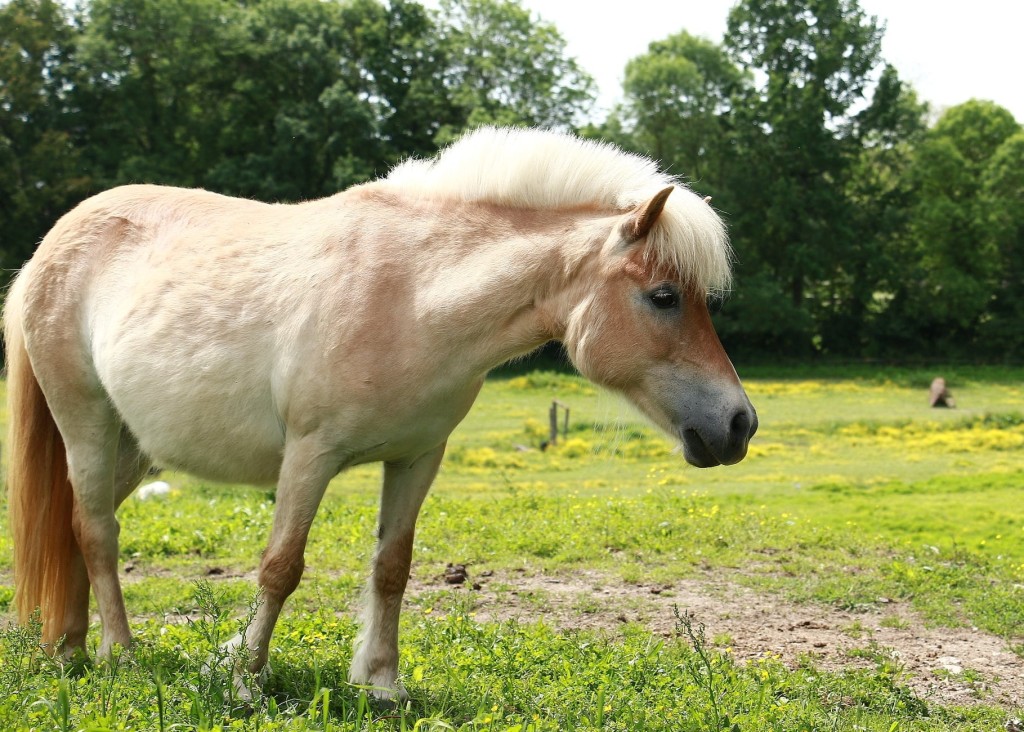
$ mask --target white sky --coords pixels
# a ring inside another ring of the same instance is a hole
[[[886,23],[882,54],[933,108],[938,111],[973,98],[992,100],[1010,110],[1019,122],[1024,123],[1024,41],[1020,40],[1024,24],[1024,0],[860,0],[861,9]],[[523,0],[521,4],[555,24],[568,43],[568,51],[597,82],[599,93],[597,119],[621,96],[621,83],[626,61],[645,52],[649,43],[682,30],[720,42],[725,30],[727,16],[734,0]]]

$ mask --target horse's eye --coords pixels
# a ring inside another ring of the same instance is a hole
[[[651,302],[656,308],[664,310],[671,309],[678,307],[680,299],[678,291],[669,286],[663,285],[650,292],[648,296]]]

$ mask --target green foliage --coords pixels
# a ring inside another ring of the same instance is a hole
[[[594,97],[594,82],[565,51],[565,42],[554,25],[535,18],[515,0],[443,0],[441,22],[444,49],[450,64],[445,71],[445,85],[453,103],[460,111],[460,126],[442,129],[439,140],[449,142],[465,127],[488,125],[525,125],[547,127],[568,127],[588,108]]]
[[[883,69],[869,106],[853,118],[861,146],[851,163],[844,192],[849,212],[849,226],[853,234],[844,244],[844,248],[828,280],[816,284],[815,330],[820,333],[822,350],[831,353],[877,356],[892,354],[894,342],[905,348],[905,334],[916,329],[905,321],[895,322],[889,309],[894,295],[907,281],[911,205],[913,198],[913,188],[909,174],[914,149],[923,135],[925,108],[890,65]]]
[[[716,327],[731,356],[740,360],[768,353],[795,355],[806,353],[809,336],[815,330],[812,315],[792,301],[779,278],[764,270],[749,271],[744,266],[735,290],[722,305],[717,317]]]
[[[684,31],[650,44],[647,53],[632,60],[626,66],[623,88],[626,103],[617,113],[625,118],[631,134],[624,142],[631,147],[654,157],[672,170],[676,170],[695,182],[702,192],[715,194],[724,174],[721,139],[728,134],[728,118],[730,101],[740,86],[748,81],[720,47],[710,41],[692,36]]]
[[[1019,286],[1012,276],[1019,266],[1014,239],[1020,236],[1014,225],[1014,178],[1020,175],[1007,169],[1005,156],[1013,156],[1013,139],[1022,129],[1008,112],[992,103],[973,101],[949,109],[916,147],[908,174],[914,190],[909,209],[910,236],[906,253],[906,268],[903,283],[895,287],[892,314],[911,339],[916,337],[946,352],[977,350],[1005,356],[1017,352],[1019,340],[1005,318],[1021,307]],[[998,323],[991,323],[993,311],[1003,314]],[[1005,344],[998,336],[1008,336]]]
[[[934,136],[950,140],[967,163],[977,174],[987,167],[990,159],[1007,138],[1020,131],[1020,126],[1011,113],[993,102],[976,100],[972,100],[948,109],[936,123],[932,131]]]
[[[1024,334],[1019,324],[1024,321],[1024,129],[1019,128],[998,146],[988,160],[982,175],[981,208],[988,234],[998,254],[999,267],[998,276],[994,278],[993,299],[989,311],[991,318],[980,325],[979,340],[985,343],[997,344],[1006,356],[1018,358],[1024,353]]]
[[[815,284],[832,281],[841,262],[853,270],[850,247],[860,234],[854,228],[845,188],[863,136],[869,133],[866,118],[856,124],[852,109],[866,99],[871,74],[880,64],[881,29],[875,19],[864,14],[855,0],[809,0],[796,3],[741,2],[730,13],[725,44],[743,68],[764,79],[736,101],[735,176],[731,181],[738,207],[734,226],[737,252],[742,261],[751,262],[780,283],[782,294],[796,310],[812,313],[833,308],[827,293],[815,292]],[[806,328],[797,347],[809,351],[814,329]],[[737,320],[750,314],[740,309]],[[738,289],[744,285],[742,269]]]
[[[623,100],[602,123],[587,125],[583,133],[651,156],[709,196],[728,221],[737,258],[736,293],[716,319],[729,351],[761,358],[814,356],[1018,360],[1024,355],[1023,144],[1019,122],[992,102],[974,100],[948,110],[926,131],[926,108],[880,53],[884,26],[855,0],[742,1],[732,9],[721,45],[673,28],[624,68]],[[14,272],[60,215],[88,195],[122,183],[147,182],[199,187],[273,202],[318,198],[382,174],[406,156],[428,156],[469,128],[484,124],[571,128],[583,119],[594,99],[594,82],[570,55],[558,29],[514,0],[444,0],[438,8],[412,0],[174,0],[86,0],[75,7],[52,0],[0,1],[0,265]]]
[[[75,66],[75,36],[62,5],[52,0],[14,0],[0,6],[0,264],[5,270],[20,267],[44,233],[90,185],[90,177],[79,164],[81,150],[73,143],[74,111],[67,94]]]
[[[94,0],[83,33],[85,75],[94,82],[80,90],[98,118],[91,121],[124,142],[121,147],[95,146],[112,184],[136,179],[209,186],[218,190],[272,200],[292,200],[325,195],[382,173],[406,155],[430,153],[465,127],[487,122],[552,125],[567,123],[591,99],[590,82],[565,55],[564,42],[552,26],[536,22],[515,3],[490,0],[446,4],[444,13],[436,16],[415,2],[279,0],[240,5],[222,0],[192,0],[171,4],[144,0],[122,3]],[[528,78],[518,71],[528,60],[535,72]]]
[[[275,200],[293,200],[329,194],[381,172],[403,155],[428,150],[438,127],[402,121],[401,148],[395,149],[384,134],[395,133],[396,110],[411,95],[418,95],[438,72],[437,54],[426,47],[434,27],[423,7],[400,2],[387,7],[373,0],[322,3],[311,0],[279,0],[241,5],[223,0],[187,0],[177,3],[136,0],[126,3],[97,0],[91,4],[81,39],[85,82],[78,90],[90,128],[121,142],[115,146],[90,139],[86,147],[105,176],[104,185],[141,181],[207,186],[225,192]]]

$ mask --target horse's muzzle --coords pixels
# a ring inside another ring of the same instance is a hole
[[[715,429],[704,426],[688,426],[680,431],[680,438],[683,445],[685,459],[692,465],[701,468],[735,464],[746,456],[749,441],[757,431],[758,423],[756,412],[750,404],[746,403],[736,409],[728,420],[725,429]]]

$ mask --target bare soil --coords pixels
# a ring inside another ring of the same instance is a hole
[[[637,623],[666,638],[678,635],[673,606],[692,615],[696,622],[704,625],[708,641],[740,661],[773,655],[793,669],[802,657],[810,657],[817,667],[835,671],[857,667],[872,668],[880,653],[888,655],[904,669],[899,681],[914,691],[920,698],[944,705],[995,704],[1012,709],[1024,707],[1024,659],[1012,652],[1005,640],[974,628],[930,628],[909,606],[889,601],[879,609],[851,612],[819,604],[796,604],[749,589],[726,579],[707,577],[681,580],[668,585],[635,585],[594,571],[581,571],[569,576],[533,576],[518,571],[477,578],[470,567],[470,578],[463,591],[471,592],[478,621],[516,619],[526,622],[541,620],[563,630],[581,629],[615,632],[628,623]],[[434,592],[447,586],[440,575],[435,581],[410,583],[409,595]]]

